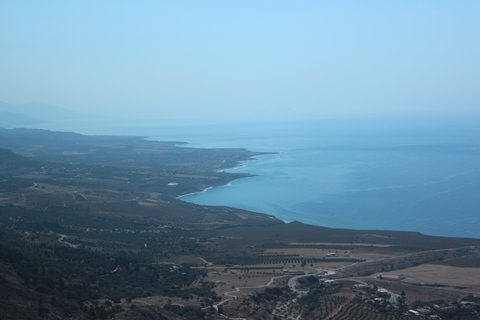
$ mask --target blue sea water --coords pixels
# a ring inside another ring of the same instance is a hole
[[[234,123],[209,125],[170,124],[132,127],[128,134],[146,135],[155,140],[187,141],[191,147],[242,147],[255,151],[278,152],[274,154],[258,156],[256,160],[243,162],[241,166],[227,171],[251,173],[258,176],[233,181],[225,186],[211,188],[204,192],[181,197],[182,200],[199,204],[224,205],[270,214],[288,222],[296,220],[306,223],[328,227],[341,228],[416,231],[431,235],[480,238],[480,126],[474,122],[446,119],[435,120],[427,119],[374,119],[361,121],[351,120],[324,120]],[[121,133],[110,131],[110,135]]]
[[[209,147],[241,146],[257,151],[275,151],[279,154],[261,156],[255,161],[246,161],[243,166],[227,171],[254,173],[256,177],[236,180],[223,187],[212,188],[205,192],[181,197],[182,200],[200,204],[225,205],[273,215],[287,222],[296,220],[311,224],[339,228],[417,231],[431,235],[480,238],[480,140],[475,129],[421,125],[410,127],[381,125],[374,123],[353,129],[354,124],[344,123],[338,126],[311,121],[278,126],[266,125],[260,131],[254,128],[241,130],[214,138],[204,139],[205,143],[197,142],[196,146]]]

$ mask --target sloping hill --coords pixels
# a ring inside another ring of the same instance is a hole
[[[22,114],[9,112],[7,111],[3,111],[1,112],[0,113],[0,127],[4,127],[11,128],[21,126],[26,126],[38,124],[47,122],[42,120],[41,120]]]
[[[52,105],[34,102],[20,105],[13,105],[0,100],[0,126],[9,128],[16,127],[22,127],[44,123],[55,121],[74,119],[86,119],[92,117],[90,116],[79,113],[60,107]]]
[[[8,168],[9,169],[13,169],[20,168],[33,165],[32,161],[22,156],[13,153],[11,150],[7,149],[0,148],[0,170]]]

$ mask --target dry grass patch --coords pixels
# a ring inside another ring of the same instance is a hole
[[[152,202],[148,201],[138,201],[137,199],[138,204],[142,206],[157,206],[160,204]]]
[[[250,272],[237,271],[237,274],[232,274],[230,270],[226,272],[218,270],[214,273],[209,272],[207,280],[216,284],[214,290],[217,295],[221,295],[228,292],[236,291],[237,287],[241,290],[233,295],[241,296],[251,294],[256,291],[262,291],[272,278],[275,278],[270,286],[274,286],[285,283],[290,277],[281,273],[275,274],[265,274]]]
[[[439,284],[454,287],[464,287],[476,290],[480,295],[480,268],[463,268],[448,266],[428,264],[417,266],[396,271],[395,273],[403,273],[406,277],[405,282],[420,284],[437,285]]]

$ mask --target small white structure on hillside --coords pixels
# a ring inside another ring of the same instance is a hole
[[[323,284],[325,287],[329,287],[337,285],[339,283],[335,280],[325,280],[323,283]]]
[[[386,289],[380,288],[377,291],[377,295],[380,297],[389,297],[390,295],[390,294]]]

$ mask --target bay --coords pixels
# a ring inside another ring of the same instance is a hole
[[[277,152],[272,155],[257,156],[257,160],[243,162],[241,166],[227,171],[250,173],[258,176],[233,181],[225,186],[211,188],[204,192],[180,197],[185,201],[207,205],[224,205],[273,215],[287,222],[296,221],[327,227],[378,230],[418,231],[429,235],[480,238],[480,127],[475,119],[434,118],[419,119],[326,119],[287,121],[218,122],[206,124],[195,122],[151,122],[115,124],[84,127],[76,132],[88,134],[115,134],[148,136],[152,140],[188,142],[187,147],[216,148],[240,147],[254,151]]]
[[[357,128],[357,130],[334,127],[320,129],[317,124],[303,122],[280,128],[271,127],[262,134],[256,133],[254,137],[223,134],[224,139],[210,138],[202,145],[199,140],[195,146],[212,147],[243,146],[256,151],[275,151],[279,154],[258,157],[257,161],[246,161],[243,167],[227,170],[233,172],[257,173],[257,177],[233,181],[229,185],[210,189],[206,192],[185,196],[182,200],[204,205],[225,205],[273,215],[287,222],[296,220],[310,224],[340,228],[416,231],[431,235],[480,238],[480,149],[475,130],[438,126],[409,128],[401,126],[388,130],[384,127]]]

